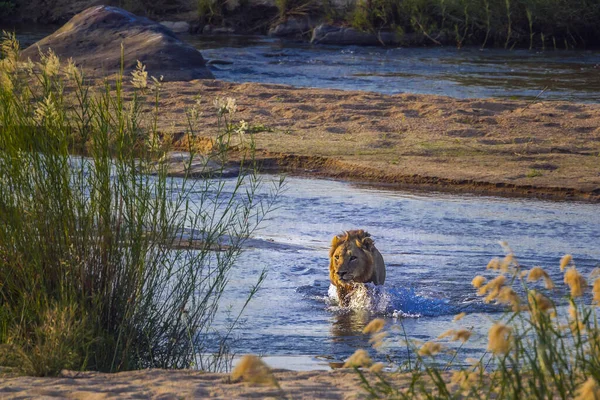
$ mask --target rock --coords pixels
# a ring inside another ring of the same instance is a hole
[[[116,7],[98,6],[87,9],[76,15],[56,32],[24,50],[21,55],[25,59],[30,58],[34,61],[39,61],[40,57],[38,47],[44,52],[51,48],[63,61],[71,57],[76,64],[84,68],[88,76],[100,77],[118,72],[121,64],[121,43],[124,51],[124,67],[126,75],[135,68],[138,60],[145,64],[149,75],[157,77],[162,75],[165,81],[184,81],[196,79],[214,78],[200,52],[190,45],[178,39],[173,32],[161,25],[146,18],[140,17]]]
[[[394,32],[378,32],[377,34],[368,32],[363,32],[350,27],[344,27],[321,24],[313,30],[313,34],[311,39],[311,43],[324,44],[347,45],[384,45],[399,44],[402,38]]]
[[[169,21],[163,21],[159,23],[172,31],[176,33],[186,33],[190,31],[190,25],[188,22],[182,21],[175,21],[177,22]]]
[[[312,27],[309,18],[302,18],[290,17],[285,21],[278,24],[269,30],[268,35],[272,37],[288,37],[293,36],[298,37],[303,35],[310,31]]]

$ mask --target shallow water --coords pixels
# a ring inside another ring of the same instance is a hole
[[[502,316],[500,307],[483,304],[469,283],[476,274],[486,274],[485,268],[490,258],[505,255],[498,241],[506,239],[524,267],[545,266],[557,284],[562,285],[562,276],[558,267],[562,254],[571,253],[581,271],[587,274],[600,262],[600,221],[598,205],[572,202],[567,203],[440,194],[427,195],[365,188],[337,181],[287,178],[287,189],[279,199],[279,207],[262,226],[249,250],[243,254],[232,273],[231,282],[222,304],[238,309],[261,270],[268,268],[268,278],[246,311],[244,325],[237,333],[233,348],[237,354],[254,353],[273,357],[279,367],[302,369],[312,367],[322,367],[343,360],[357,349],[369,347],[368,338],[360,332],[370,320],[378,316],[386,318],[390,339],[378,358],[391,357],[397,364],[406,361],[406,351],[400,343],[402,324],[409,338],[424,340],[433,339],[449,328],[473,326],[476,334],[461,351],[464,356],[480,354],[486,343],[487,328],[493,319]],[[364,228],[371,233],[386,262],[387,270],[386,282],[375,301],[353,310],[340,308],[328,296],[328,247],[332,236],[346,229]],[[470,314],[458,323],[451,323],[454,316],[463,311]],[[222,315],[217,324],[226,324],[226,317]]]
[[[540,51],[464,48],[459,50],[451,47],[409,48],[392,48],[312,45],[256,36],[219,36],[183,35],[182,38],[201,50],[206,59],[220,62],[209,66],[216,78],[227,81],[288,84],[293,86],[372,91],[386,94],[405,93],[432,94],[464,98],[494,97],[531,99],[538,96],[542,99],[596,102],[600,100],[600,52],[552,50]],[[57,28],[29,24],[17,26],[4,26],[3,29],[15,29],[24,48]]]

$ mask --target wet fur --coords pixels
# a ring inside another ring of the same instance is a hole
[[[342,305],[347,306],[349,302],[349,294],[354,290],[356,283],[366,283],[370,282],[380,285],[384,283],[386,274],[384,261],[379,251],[375,248],[374,243],[369,234],[363,230],[352,230],[333,237],[329,254],[330,262],[329,269],[331,282],[336,287],[339,301]],[[341,280],[340,272],[352,275],[350,280]],[[353,255],[357,259],[351,262],[350,259]],[[337,255],[338,259],[334,259]]]

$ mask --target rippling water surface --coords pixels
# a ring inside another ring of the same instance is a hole
[[[380,357],[391,356],[397,363],[406,360],[406,353],[399,341],[402,324],[409,337],[422,340],[433,339],[450,327],[473,327],[477,333],[463,350],[463,354],[478,354],[484,345],[490,321],[500,316],[503,309],[482,303],[469,283],[476,274],[486,274],[485,267],[491,258],[505,255],[498,241],[507,240],[525,268],[540,265],[547,267],[553,279],[563,285],[558,266],[562,254],[571,253],[580,269],[587,274],[600,263],[600,221],[598,205],[484,197],[455,196],[444,194],[427,195],[371,189],[337,181],[287,178],[287,190],[279,197],[279,207],[262,226],[249,250],[243,254],[232,273],[231,284],[222,304],[240,307],[249,289],[263,268],[268,268],[268,278],[247,310],[243,328],[237,332],[234,350],[238,353],[254,353],[278,357],[278,366],[301,368],[295,361],[281,356],[299,356],[305,366],[307,357],[319,365],[342,360],[361,347],[369,347],[368,338],[360,332],[373,317],[383,316],[391,333],[390,340]],[[387,278],[383,288],[379,288],[363,310],[338,308],[328,296],[328,248],[332,236],[345,230],[363,228],[371,233],[387,264]],[[470,314],[459,323],[452,323],[453,316],[463,311]],[[223,316],[218,323],[225,324],[227,319]]]
[[[596,102],[600,101],[600,51],[554,50],[550,48],[540,51],[467,48],[439,47],[393,48],[313,45],[255,36],[221,36],[183,35],[182,38],[201,50],[204,57],[215,62],[209,66],[217,79],[235,82],[253,82],[287,84],[297,86],[371,91],[389,94],[402,93],[434,94],[463,98],[492,97],[515,98],[534,98]],[[2,27],[16,30],[25,47],[53,31],[56,27],[28,25]]]
[[[534,98],[596,102],[600,99],[600,52],[551,50],[541,51],[464,48],[443,47],[389,48],[349,46],[314,46],[304,43],[296,43],[258,37],[254,38],[208,38],[200,36],[190,36],[185,39],[200,49],[206,58],[230,62],[211,66],[214,75],[219,79],[237,82],[262,82],[286,84],[297,86],[373,91],[387,94],[404,93],[432,94],[464,98],[495,97],[514,98]]]

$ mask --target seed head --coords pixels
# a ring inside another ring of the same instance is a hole
[[[458,314],[453,318],[453,321],[458,321],[465,317],[466,315],[466,313],[464,312],[462,312]]]
[[[242,379],[245,382],[252,384],[260,384],[277,386],[277,381],[266,364],[258,357],[254,355],[245,355],[240,360],[232,372],[230,377],[234,380]]]
[[[561,271],[565,271],[564,270],[572,261],[572,256],[569,254],[567,254],[563,256],[560,261],[560,267]]]
[[[344,364],[343,368],[349,368],[368,367],[372,365],[373,363],[367,351],[363,349],[357,349],[354,354],[349,357]]]
[[[373,320],[363,329],[363,333],[366,334],[376,333],[382,330],[385,324],[385,321],[381,318],[377,318]]]
[[[490,328],[488,336],[488,350],[492,351],[495,354],[506,354],[510,349],[511,345],[512,329],[509,327],[500,323],[496,323]]]
[[[131,72],[132,78],[131,82],[134,87],[142,90],[147,88],[148,84],[147,80],[148,76],[145,65],[143,65],[141,61],[137,60],[137,64],[135,69]]]
[[[471,283],[475,288],[479,288],[486,282],[486,278],[482,276],[479,275],[474,278],[473,279]]]
[[[374,364],[369,368],[369,371],[376,373],[380,373],[384,368],[384,364],[379,362]]]
[[[570,287],[571,291],[571,297],[582,297],[584,290],[587,286],[587,282],[574,266],[567,270],[564,276],[564,282]]]
[[[419,350],[418,353],[421,356],[433,356],[438,353],[442,350],[442,348],[441,344],[433,342],[425,342]]]

